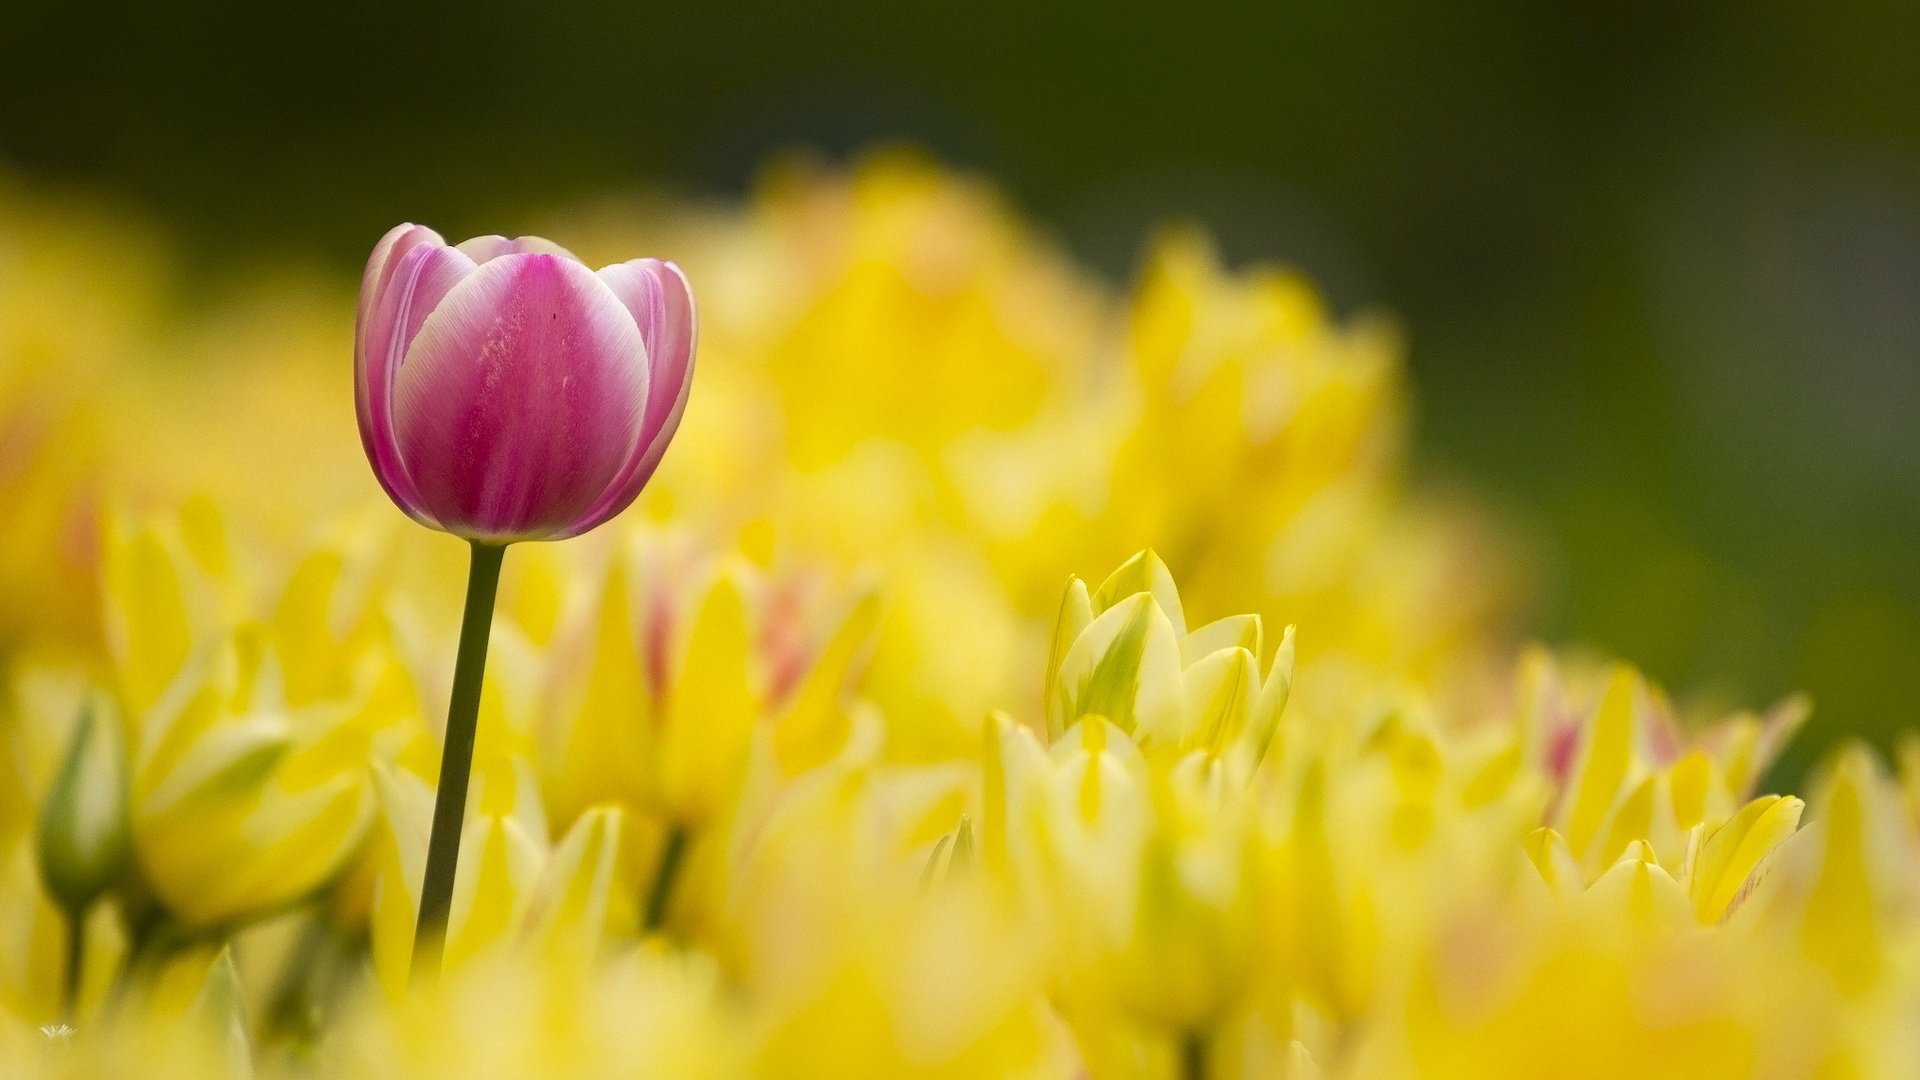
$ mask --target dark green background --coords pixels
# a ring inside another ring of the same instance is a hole
[[[1606,642],[1679,689],[1758,703],[1800,686],[1816,696],[1816,725],[1799,762],[1842,730],[1884,737],[1914,721],[1920,631],[1920,5],[1831,3],[1059,4],[506,3],[145,4],[118,11],[73,3],[13,0],[0,10],[0,154],[33,177],[94,187],[164,215],[213,274],[254,252],[295,249],[350,271],[391,221],[425,219],[452,233],[498,230],[530,206],[651,184],[700,194],[737,192],[768,152],[802,144],[841,153],[880,139],[909,138],[992,174],[1096,266],[1124,278],[1147,223],[1177,211],[1206,217],[1236,257],[1283,257],[1312,270],[1343,308],[1380,302],[1410,327],[1426,469],[1467,479],[1523,519],[1551,557],[1541,627],[1549,636]]]

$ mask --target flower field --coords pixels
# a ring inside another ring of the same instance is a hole
[[[282,265],[200,294],[158,233],[103,208],[0,186],[0,674],[0,1078],[980,1077],[1097,1078],[1909,1077],[1920,1071],[1920,749],[1891,767],[1860,746],[1832,755],[1800,795],[1768,790],[1768,767],[1807,714],[1799,698],[1704,716],[1603,654],[1529,642],[1527,555],[1470,497],[1414,480],[1402,329],[1385,313],[1336,313],[1293,271],[1226,265],[1203,232],[1176,226],[1143,238],[1136,278],[1119,286],[1088,273],[981,179],[894,152],[841,169],[783,164],[742,205],[595,204],[542,225],[583,263],[521,239],[383,244],[363,287]],[[493,558],[492,614],[461,603],[470,547]],[[387,284],[415,244],[407,294]]]

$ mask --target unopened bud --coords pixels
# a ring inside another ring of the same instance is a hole
[[[50,894],[69,911],[83,911],[115,882],[126,862],[129,846],[125,763],[117,714],[105,696],[94,692],[85,700],[57,776],[43,803],[39,823],[37,852],[43,879]]]

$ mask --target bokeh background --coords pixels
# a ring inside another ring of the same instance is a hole
[[[1757,704],[1802,687],[1817,706],[1790,773],[1845,731],[1883,738],[1914,721],[1920,655],[1920,5],[1900,3],[1499,3],[1076,5],[979,0],[969,5],[732,2],[194,3],[106,6],[11,0],[0,11],[0,166],[32,185],[105,198],[161,220],[194,270],[188,293],[293,257],[346,278],[393,221],[423,220],[450,234],[511,230],[546,209],[637,190],[725,199],[743,191],[769,156],[798,146],[841,156],[878,143],[911,142],[1004,183],[1013,200],[1103,274],[1125,281],[1153,223],[1181,215],[1208,222],[1234,260],[1281,260],[1308,269],[1340,309],[1389,308],[1409,331],[1424,478],[1475,488],[1538,553],[1537,627],[1548,640],[1601,642],[1676,689]]]

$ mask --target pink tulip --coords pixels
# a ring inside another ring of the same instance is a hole
[[[677,428],[687,400],[695,348],[695,311],[689,284],[674,263],[640,258],[593,271],[559,246],[538,238],[478,237],[450,247],[430,228],[403,224],[384,236],[372,253],[363,279],[356,338],[356,400],[362,441],[376,477],[396,505],[422,524],[488,545],[566,538],[593,529],[630,505],[650,478]]]

